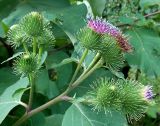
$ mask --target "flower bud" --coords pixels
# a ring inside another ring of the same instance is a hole
[[[103,58],[106,64],[106,68],[107,67],[111,70],[118,70],[122,67],[124,63],[124,59],[123,54],[121,51],[121,50],[115,41],[110,41],[106,42],[106,41],[107,38],[107,40],[110,38],[106,37],[105,37],[106,35],[101,38],[103,39],[101,40],[105,41],[104,43],[103,41],[103,49],[100,50],[102,51],[100,51]]]
[[[29,36],[34,37],[40,36],[42,34],[43,30],[43,24],[44,26],[43,22],[44,24],[43,19],[43,17],[40,13],[36,12],[32,12],[23,17],[20,21],[20,26],[23,31]]]
[[[12,46],[14,46],[16,49],[18,47],[24,42],[25,34],[22,30],[21,32],[20,26],[17,24],[15,25],[14,25],[9,29],[8,33],[7,37],[8,35],[8,40]]]
[[[37,61],[37,56],[35,56],[31,54],[23,54],[15,60],[13,64],[13,67],[16,74],[27,76],[30,74],[35,73],[38,71],[39,67]]]
[[[48,48],[50,46],[54,46],[55,42],[55,38],[51,30],[47,29],[44,29],[44,31],[42,35],[38,37],[37,36],[38,45],[44,45],[42,46]]]
[[[88,27],[98,34],[103,35],[107,34],[109,36],[113,36],[111,37],[115,38],[116,41],[119,46],[124,52],[128,52],[132,51],[132,47],[131,46],[128,42],[127,36],[126,38],[119,29],[111,24],[111,23],[108,22],[104,19],[97,17],[95,18],[97,19],[95,19],[91,17],[88,20],[87,25]]]
[[[85,27],[81,29],[80,30],[77,35],[77,38],[80,42],[82,46],[88,49],[93,50],[96,48],[98,48],[98,47],[100,43],[99,38],[100,40],[100,36],[96,33],[94,32],[90,29],[86,27]]]
[[[144,97],[144,99],[149,101],[150,100],[152,99],[154,95],[152,90],[152,86],[148,85],[146,87],[145,85],[143,89],[142,90],[142,97]]]

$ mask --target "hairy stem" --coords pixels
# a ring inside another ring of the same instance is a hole
[[[27,43],[23,43],[23,47],[26,53],[29,53],[28,48],[26,44]]]
[[[29,112],[31,110],[33,101],[34,90],[35,82],[35,77],[32,73],[30,76],[29,74],[29,79],[31,88],[30,89],[29,99],[27,112]]]
[[[71,91],[75,88],[84,80],[98,68],[102,66],[103,62],[103,61],[101,58],[94,66],[94,67],[89,70],[86,74],[83,75],[85,76],[81,76],[70,86],[60,95],[46,103],[37,108],[32,110],[33,111],[28,112],[27,115],[21,116],[23,117],[19,119],[13,126],[19,126],[29,118],[34,115],[40,112],[53,105],[59,102],[64,100],[64,96],[65,96]]]
[[[100,53],[97,53],[90,65],[88,67],[86,71],[84,72],[86,73],[92,68],[100,57],[101,56]]]
[[[88,72],[88,68],[76,81],[72,84],[72,89],[71,87],[72,90],[76,87],[84,80],[98,68],[102,66],[103,64],[103,60],[101,59],[93,66],[95,67],[92,67]]]
[[[35,37],[33,40],[33,54],[36,55],[37,49],[37,42]]]
[[[160,14],[160,10],[158,10],[158,11],[144,15],[145,18],[150,17],[155,15]],[[118,24],[117,27],[120,27],[128,25],[131,26],[128,24]],[[140,20],[141,19],[135,19],[134,22],[136,22]]]
[[[12,126],[19,126],[25,121],[28,116],[28,114],[26,113]]]
[[[41,59],[43,51],[43,46],[41,46],[39,47],[38,58],[38,64],[42,63],[41,62]]]
[[[85,49],[85,50],[80,60],[76,69],[72,78],[70,82],[70,84],[72,84],[76,77],[78,73],[83,62],[88,53],[88,49]]]

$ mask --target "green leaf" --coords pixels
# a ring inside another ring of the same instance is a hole
[[[159,105],[152,105],[154,106],[150,106],[147,111],[146,113],[148,113],[146,114],[153,118],[157,118],[157,113],[160,112],[160,110]]]
[[[44,63],[46,59],[48,54],[46,50],[42,55],[41,62],[40,61],[40,66]]]
[[[18,56],[19,56],[25,52],[17,52],[16,54],[12,54],[14,55],[1,63],[2,64],[11,60],[17,57]]]
[[[45,126],[62,126],[63,115],[61,114],[54,114],[54,115],[47,117],[46,118],[46,122]]]
[[[21,88],[15,91],[12,95],[13,98],[19,96],[17,95],[22,94],[26,91],[30,89],[30,87],[26,88]]]
[[[112,110],[112,111],[105,114],[104,112],[100,112],[98,113],[92,110],[91,109],[90,107],[83,105],[79,103],[74,103],[66,112],[64,116],[63,123],[62,121],[62,126],[94,126],[127,126],[127,122],[125,116],[116,111]]]
[[[148,75],[152,76],[155,75],[160,75],[160,66],[159,68],[160,60],[160,37],[152,30],[141,28],[133,28],[129,30],[128,29],[127,33],[130,37],[131,35],[130,42],[133,47],[134,47],[134,51],[131,53],[126,54],[126,59],[128,62],[130,66],[135,66],[140,69],[140,70]]]
[[[41,70],[39,74],[38,73],[38,77],[36,83],[36,92],[48,97],[50,99],[58,95],[59,93],[59,91],[55,82],[51,81],[49,78],[48,71],[46,70]]]
[[[153,1],[149,0],[140,0],[140,6],[143,8],[145,8],[149,6],[158,5],[160,6],[160,1],[158,0],[151,0]]]
[[[7,16],[18,3],[18,0],[13,0],[15,1],[11,0],[1,0],[0,3],[0,11],[1,15],[0,16],[0,20]]]
[[[0,96],[4,91],[5,89],[14,83],[18,80],[18,76],[17,76],[14,74],[13,73],[11,68],[6,68],[8,67],[4,68],[1,68],[0,71]]]
[[[88,1],[90,4],[93,12],[95,16],[99,15],[97,16],[102,16],[102,14],[105,8],[106,0],[88,0]]]
[[[87,9],[85,5],[83,4],[79,4],[81,5],[74,5],[67,8],[65,8],[59,11],[57,11],[56,17],[54,22],[61,28],[63,29],[65,33],[69,36],[70,39],[73,44],[76,42],[75,35],[78,31],[81,28],[86,25],[85,21],[87,12]]]
[[[120,16],[119,19],[120,22],[124,24],[128,24],[133,25],[134,21],[134,19],[130,17],[122,16]]]
[[[3,31],[5,34],[6,35],[9,29],[9,27],[2,21],[0,22],[2,27]]]
[[[12,97],[16,90],[19,90],[17,89],[28,87],[26,86],[30,83],[29,82],[27,78],[23,78],[21,79],[11,86],[6,89],[3,93],[0,98],[0,113],[1,111],[0,115],[1,119],[0,117],[0,125],[2,122],[8,114],[10,111],[11,110],[16,106],[20,104],[20,102],[23,92],[21,92],[14,97]]]
[[[45,115],[43,113],[39,113],[35,115],[28,120],[28,125],[31,126],[44,126],[45,124],[46,119],[45,121]]]
[[[52,80],[53,79],[58,87],[60,89],[67,85],[69,82],[71,78],[73,71],[72,72],[73,68],[73,67],[71,63],[70,64],[66,64],[60,67],[55,68],[53,69],[53,65],[54,66],[59,63],[62,62],[63,59],[69,58],[69,56],[65,53],[62,51],[60,51],[48,56],[46,60],[46,65],[48,70],[49,68],[49,72],[50,70],[51,72],[50,76]],[[53,75],[52,72],[52,70],[53,71]]]
[[[55,68],[60,67],[67,64],[78,61],[76,59],[71,57],[72,58],[67,58],[63,60],[59,63],[51,65],[50,68]]]

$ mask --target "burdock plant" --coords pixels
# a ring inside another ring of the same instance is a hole
[[[80,85],[82,81],[83,81],[96,70],[101,67],[106,67],[110,70],[118,71],[123,65],[124,61],[123,53],[128,53],[132,51],[132,46],[129,44],[127,36],[126,38],[119,29],[103,19],[98,17],[94,18],[88,18],[86,22],[86,26],[80,29],[76,35],[77,39],[80,44],[85,50],[83,54],[78,63],[77,67],[69,84],[65,91],[56,97],[52,99],[44,104],[34,109],[32,108],[34,93],[34,89],[36,81],[37,74],[43,64],[42,59],[42,55],[44,51],[47,51],[47,48],[54,45],[55,39],[50,27],[49,23],[40,13],[36,12],[31,12],[23,17],[19,22],[11,27],[8,33],[8,40],[12,46],[17,48],[22,46],[25,51],[14,60],[13,66],[15,73],[23,76],[28,77],[30,84],[30,92],[28,104],[25,105],[26,109],[25,114],[12,126],[17,126],[21,125],[25,121],[32,116],[55,104],[64,100],[69,101],[74,99],[67,96],[73,89]],[[89,105],[92,105],[94,110],[102,111],[107,112],[111,108],[121,112],[121,113],[126,114],[129,119],[139,119],[143,114],[146,110],[153,96],[152,89],[150,86],[144,86],[137,82],[128,80],[101,79],[94,82],[92,90],[87,93],[90,99]],[[88,51],[92,51],[96,53],[96,54],[89,66],[78,76],[79,71],[83,62],[88,54]]]

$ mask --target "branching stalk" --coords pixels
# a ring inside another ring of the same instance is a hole
[[[88,67],[86,71],[84,72],[86,73],[92,68],[100,57],[101,56],[100,53],[97,53],[90,65]]]
[[[82,64],[88,53],[88,49],[85,49],[85,50],[79,62],[74,74],[70,82],[70,84],[72,84],[76,77],[80,69]]]
[[[12,126],[19,126],[29,118],[34,115],[40,112],[53,105],[59,102],[64,100],[64,96],[65,96],[71,91],[75,88],[84,80],[98,68],[102,66],[103,62],[103,60],[101,59],[93,66],[94,67],[90,69],[87,73],[82,76],[81,76],[70,86],[66,89],[67,90],[63,92],[63,93],[52,100],[46,103],[35,109],[34,109],[23,116]]]

